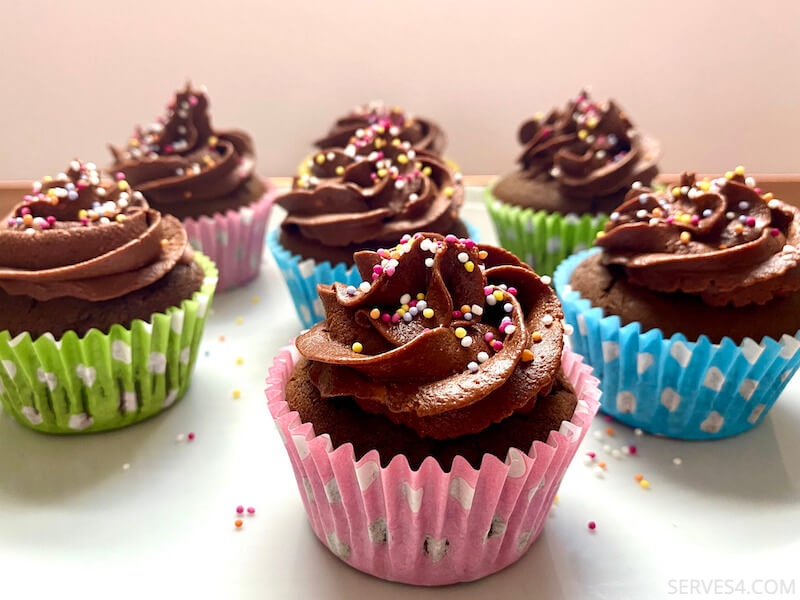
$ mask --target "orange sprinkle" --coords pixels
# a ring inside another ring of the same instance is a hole
[[[542,341],[542,335],[540,331],[536,330],[531,333],[531,338],[533,342],[537,343]]]
[[[643,479],[643,475],[639,474],[636,474],[634,477],[634,478],[637,482],[641,482],[644,478]]]
[[[486,259],[488,256],[488,252],[484,250],[480,250],[478,254],[479,258],[482,259]]]
[[[243,525],[243,520],[241,519],[236,519],[234,523],[234,524],[237,529],[242,527]]]
[[[606,467],[607,466],[605,461],[599,461],[598,463],[598,467],[605,469]]]
[[[608,427],[605,432],[607,433],[605,434],[611,437],[615,436],[615,432],[613,428],[612,427]]]
[[[223,342],[225,341],[225,337],[224,335],[220,335],[219,338],[219,342]]]
[[[161,247],[164,248],[168,246],[169,244],[169,240],[165,239],[162,239],[160,242]]]
[[[521,356],[521,360],[524,362],[529,362],[533,360],[534,356],[533,352],[529,349],[525,348],[522,352]]]

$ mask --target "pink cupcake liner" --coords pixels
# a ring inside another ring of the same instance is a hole
[[[262,197],[249,205],[236,210],[230,209],[224,214],[216,213],[212,216],[188,217],[182,221],[192,246],[213,260],[217,265],[219,272],[218,292],[247,283],[258,275],[260,269],[267,223],[278,190],[269,180],[265,178],[266,191]]]
[[[298,355],[293,347],[281,350],[270,367],[266,393],[269,407],[293,466],[299,491],[314,533],[335,555],[354,568],[383,579],[417,585],[442,585],[478,579],[503,569],[518,560],[540,534],[562,478],[599,407],[598,381],[580,356],[565,349],[562,358],[563,370],[575,388],[579,401],[572,418],[550,434],[546,442],[535,441],[527,453],[511,447],[505,461],[486,454],[478,470],[461,457],[456,458],[448,474],[431,456],[414,472],[403,455],[396,456],[383,468],[376,449],[356,461],[351,443],[333,449],[329,434],[316,435],[311,423],[302,423],[285,401],[285,388]]]

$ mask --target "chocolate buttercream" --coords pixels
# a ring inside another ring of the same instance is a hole
[[[120,297],[158,281],[178,263],[192,263],[192,253],[185,231],[178,220],[151,209],[140,193],[132,190],[128,181],[122,178],[104,185],[94,164],[73,161],[66,172],[33,184],[32,192],[23,199],[0,225],[0,287],[9,295],[25,295],[41,301],[62,297],[99,301]]]
[[[693,173],[683,173],[680,183],[663,192],[656,192],[647,188],[632,189],[621,206],[614,213],[596,243],[604,249],[603,258],[605,264],[622,266],[629,282],[659,292],[681,292],[698,295],[708,304],[713,306],[763,304],[774,298],[800,290],[800,210],[761,191],[751,177],[745,177],[743,167],[738,167],[723,177],[698,181]]]
[[[428,119],[412,116],[399,107],[390,107],[380,102],[372,102],[355,108],[352,112],[336,121],[327,134],[314,142],[315,147],[323,150],[334,147],[346,147],[360,130],[375,128],[390,138],[396,138],[410,143],[415,150],[425,150],[435,154],[442,154],[446,145],[446,137],[442,129],[434,122]]]
[[[351,397],[368,413],[384,414],[394,422],[413,428],[421,436],[442,439],[478,432],[516,412],[531,411],[538,397],[549,393],[559,372],[563,340],[562,310],[554,293],[532,270],[506,250],[450,236],[427,233],[404,237],[393,249],[358,252],[353,259],[364,281],[358,288],[337,283],[317,286],[327,318],[296,339],[297,350],[312,363],[309,376],[323,398]]]
[[[314,155],[311,160],[310,171],[295,178],[292,190],[276,200],[288,213],[281,226],[288,235],[296,234],[329,247],[344,247],[352,245],[375,248],[392,243],[405,233],[423,230],[445,233],[450,232],[463,202],[464,192],[460,174],[452,171],[441,158],[430,153],[414,150],[409,143],[381,138],[371,130],[365,130],[345,148],[329,148]],[[367,155],[359,154],[356,149],[357,142],[370,149]]]
[[[253,173],[255,156],[252,140],[248,134],[239,130],[214,131],[208,110],[208,99],[203,91],[193,89],[187,84],[186,90],[177,93],[168,106],[167,116],[144,128],[138,128],[125,148],[109,147],[115,159],[112,170],[122,172],[133,187],[142,192],[153,208],[182,218],[209,215],[231,209],[237,209],[257,201],[264,194],[265,186]]]
[[[619,203],[622,194],[636,181],[649,184],[658,172],[656,163],[660,155],[659,144],[635,128],[627,116],[613,100],[601,104],[593,101],[584,90],[563,109],[554,109],[546,116],[537,116],[523,123],[517,135],[524,149],[518,159],[520,171],[504,177],[494,188],[495,196],[502,200],[521,205],[566,213],[610,211]]]

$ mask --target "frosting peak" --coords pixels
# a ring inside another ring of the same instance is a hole
[[[124,148],[110,147],[114,160],[113,170],[122,172],[131,184],[143,193],[151,205],[160,210],[181,217],[223,212],[218,205],[221,199],[237,198],[228,202],[230,209],[256,200],[264,191],[263,184],[251,192],[241,193],[242,189],[252,181],[255,158],[253,144],[249,135],[239,130],[214,131],[211,123],[208,98],[203,91],[192,89],[188,83],[186,89],[176,94],[167,107],[167,115],[143,128],[139,126]]]
[[[373,128],[380,130],[380,133],[409,142],[415,150],[424,150],[440,155],[444,150],[446,143],[446,136],[437,124],[427,119],[413,116],[397,106],[390,107],[381,102],[371,102],[365,105],[355,107],[349,114],[337,120],[326,135],[314,142],[315,146],[320,149],[346,146],[354,136],[366,129]]]
[[[659,145],[635,129],[628,117],[613,100],[602,104],[594,102],[584,90],[562,110],[554,109],[546,116],[539,115],[521,125],[518,137],[524,148],[518,160],[522,169],[530,179],[555,180],[566,195],[578,198],[608,195],[628,187],[636,180],[650,181],[657,173],[656,162],[660,154]]]
[[[679,183],[660,193],[640,186],[634,186],[595,242],[603,248],[605,263],[623,267],[630,282],[661,292],[681,292],[699,294],[707,304],[742,306],[753,303],[762,304],[775,297],[800,290],[800,211],[760,190],[753,179],[746,176],[741,166],[719,178],[698,180],[694,173],[684,173]]]
[[[419,435],[441,439],[477,432],[517,411],[531,410],[538,396],[548,394],[558,373],[563,342],[562,311],[553,291],[528,267],[505,250],[449,235],[419,234],[404,237],[396,248],[358,252],[353,258],[364,281],[358,287],[339,284],[317,286],[327,318],[296,339],[298,351],[312,362],[311,379],[323,398],[351,395],[364,411],[384,414],[393,421],[412,427]]]
[[[0,226],[0,286],[11,295],[27,295],[41,301],[67,296],[97,301],[118,297],[157,281],[180,260],[191,260],[184,229],[177,220],[152,210],[139,192],[132,190],[127,180],[119,175],[114,182],[101,183],[100,176],[94,164],[72,161],[67,171],[34,183],[31,192],[17,205]]]

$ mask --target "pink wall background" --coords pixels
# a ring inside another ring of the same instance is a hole
[[[516,128],[523,119],[562,103],[587,84],[596,98],[615,97],[639,126],[663,141],[662,171],[722,171],[743,163],[750,172],[800,172],[800,34],[800,2],[768,0],[750,3],[640,0],[554,2],[466,0],[342,0],[338,2],[138,0],[133,2],[32,1],[3,3],[0,13],[0,79],[3,83],[0,116],[0,179],[38,178],[61,169],[75,156],[105,165],[109,160],[106,142],[122,143],[137,123],[147,123],[162,112],[167,99],[187,78],[208,87],[216,127],[241,127],[254,134],[263,174],[289,175],[317,135],[352,105],[378,98],[439,121],[449,134],[449,154],[469,175],[510,171],[517,153]]]

